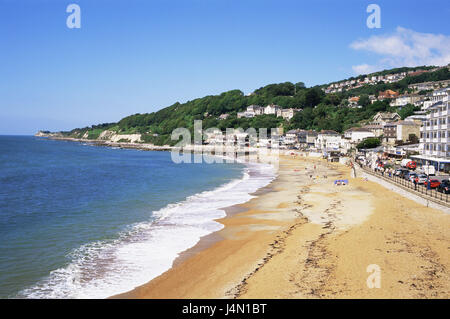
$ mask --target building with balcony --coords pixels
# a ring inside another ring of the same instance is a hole
[[[450,93],[450,88],[446,88],[444,89],[439,89],[434,91],[430,94],[427,95],[424,102],[423,101],[422,110],[427,110],[432,106],[437,103],[442,102],[447,98],[448,98],[448,94]]]
[[[409,94],[411,95],[405,94],[407,95],[402,95],[393,100],[390,104],[390,106],[399,107],[400,107],[404,106],[408,104],[411,104],[416,105],[414,104],[422,99],[422,96],[417,94]]]
[[[449,123],[450,119],[449,104],[449,94],[448,90],[446,95],[443,100],[429,107],[427,117],[420,130],[420,143],[421,155],[415,157],[423,164],[428,163],[435,166],[438,171],[450,171],[450,127]]]

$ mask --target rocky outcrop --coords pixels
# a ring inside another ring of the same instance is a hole
[[[34,135],[37,137],[61,137],[63,136],[60,132],[52,133],[54,132],[44,131],[39,131]]]
[[[123,142],[136,143],[141,142],[141,134],[119,134],[113,131],[107,130],[105,130],[100,134],[98,138],[99,140],[110,141],[116,143],[120,141]]]

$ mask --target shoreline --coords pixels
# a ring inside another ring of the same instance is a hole
[[[450,239],[446,231],[450,225],[449,217],[442,212],[413,201],[378,183],[350,177],[350,169],[340,164],[330,163],[313,157],[293,159],[287,156],[281,156],[279,175],[272,182],[254,193],[257,197],[245,203],[225,208],[226,216],[215,221],[224,224],[224,228],[203,237],[192,247],[179,254],[168,271],[133,290],[115,295],[108,298],[355,298],[448,298],[450,294],[450,258],[446,244]],[[383,270],[383,286],[388,285],[389,289],[368,289],[366,282],[368,274],[365,268],[375,262]],[[350,185],[338,188],[330,186],[333,177],[349,179]],[[317,165],[318,176],[309,181],[310,172],[314,174],[313,165]]]
[[[105,273],[103,277],[98,275],[100,281],[96,286],[103,289],[96,289],[90,286],[90,281],[80,285],[81,296],[89,296],[97,298],[106,298],[112,294],[121,293],[142,284],[164,272],[171,267],[175,260],[179,258],[178,253],[183,252],[187,253],[191,247],[195,246],[201,237],[206,237],[224,226],[214,220],[232,213],[232,209],[225,211],[221,208],[244,202],[251,198],[251,194],[260,187],[268,184],[273,178],[272,170],[265,170],[270,167],[266,165],[250,165],[237,165],[230,173],[230,178],[217,180],[211,184],[205,184],[206,188],[181,200],[170,203],[156,211],[156,223],[149,222],[132,225],[129,231],[120,236],[120,241],[114,242],[115,252],[109,251],[111,261],[100,261],[102,268],[108,268],[113,270],[111,274]],[[58,147],[58,145],[44,140],[44,143]],[[75,144],[75,149],[88,147]],[[170,153],[163,156],[170,161]],[[120,276],[114,282],[110,281],[118,275]],[[116,269],[123,269],[122,276]],[[145,254],[144,247],[151,253]],[[169,175],[173,177],[176,181],[177,175]],[[216,175],[212,173],[211,179]],[[72,296],[77,296],[76,291]],[[129,252],[124,255],[125,250]],[[176,187],[172,189],[176,192]]]
[[[219,220],[225,227],[208,238],[202,238],[191,251],[174,263],[171,269],[147,283],[128,292],[116,295],[110,298],[383,298],[448,298],[450,294],[450,261],[447,244],[450,240],[447,230],[450,225],[450,218],[445,213],[416,203],[373,182],[350,177],[350,169],[339,164],[330,163],[317,159],[292,158],[282,155],[278,177],[267,186],[269,190],[239,206],[239,210]],[[390,289],[369,289],[366,284],[367,274],[366,267],[372,264],[380,265],[383,273],[383,286]],[[333,178],[344,178],[349,180],[349,186],[331,186]],[[312,181],[307,176],[318,173]]]
[[[188,259],[198,253],[210,247],[216,243],[224,239],[224,237],[220,235],[220,230],[219,230],[205,236],[201,237],[198,243],[192,247],[180,253],[178,257],[175,259],[171,268],[175,267],[181,264]],[[221,208],[225,213],[225,217],[216,221],[220,223],[220,220],[233,217],[234,215],[243,213],[248,212],[249,208],[245,207],[247,202],[241,204],[237,204],[230,206]],[[276,180],[277,175],[269,184],[258,189],[254,192],[249,194],[251,196],[258,196],[265,193],[269,192],[272,188],[272,183]]]
[[[221,230],[218,230],[204,236],[193,246],[181,252],[177,258],[173,262],[172,268],[178,266],[191,257],[204,250],[210,247],[216,243],[224,239],[224,238],[220,233]],[[220,221],[221,220],[233,217],[234,215],[243,213],[248,211],[245,205],[248,201],[241,204],[237,204],[230,206],[219,208],[225,212],[225,217],[218,219],[213,220],[223,225]],[[277,176],[267,185],[259,188],[254,192],[248,194],[253,197],[270,191],[272,182],[278,177]]]

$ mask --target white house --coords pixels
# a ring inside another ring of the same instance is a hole
[[[341,135],[337,132],[330,130],[322,130],[322,131],[318,133],[317,138],[315,142],[315,146],[317,149],[324,150],[339,150],[341,143],[341,139],[342,141]]]
[[[418,101],[421,100],[421,96],[416,94],[413,94],[409,95],[402,95],[398,97],[389,104],[392,106],[400,107],[409,104],[414,104]]]
[[[247,107],[247,112],[255,113],[253,114],[256,116],[264,114],[264,108],[260,106],[256,105],[251,105]]]
[[[298,137],[301,130],[297,129],[295,130],[291,130],[287,132],[284,139],[284,143],[288,145],[293,145],[298,143],[299,142],[299,138]]]
[[[251,118],[260,115],[264,114],[264,108],[260,106],[256,105],[251,105],[247,107],[246,111],[242,112],[238,112],[237,115],[238,118],[246,117],[247,118]]]
[[[299,143],[299,144],[304,147],[311,147],[315,146],[315,144],[317,137],[318,133],[314,131],[310,130],[309,131],[303,130],[302,129],[298,135]]]
[[[269,114],[269,115],[271,114],[276,115],[279,109],[281,109],[281,107],[277,105],[271,104],[269,105],[267,105],[264,109],[264,114]]]
[[[252,112],[245,111],[243,112],[238,112],[237,114],[237,118],[251,118],[255,116],[256,115]]]
[[[290,108],[288,109],[278,109],[276,115],[277,113],[277,117],[283,117],[283,118],[288,120],[292,119],[296,112],[298,112],[298,110],[296,109]]]
[[[366,128],[359,127],[355,127],[345,131],[344,136],[346,139],[350,140],[350,142],[354,143],[358,143],[365,139],[369,137],[375,137],[375,134],[370,130]]]

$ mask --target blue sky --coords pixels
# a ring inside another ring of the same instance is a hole
[[[34,134],[38,129],[64,130],[100,123],[117,121],[129,114],[151,112],[172,104],[233,89],[240,89],[246,93],[267,84],[287,81],[296,82],[303,81],[308,86],[339,80],[360,73],[398,66],[450,62],[449,25],[450,6],[447,0],[405,1],[317,0],[313,1],[257,0],[146,0],[70,0],[0,0],[0,134]],[[69,29],[66,25],[66,7],[73,2],[81,7],[81,29]],[[372,2],[381,7],[381,29],[368,29],[366,8]]]

